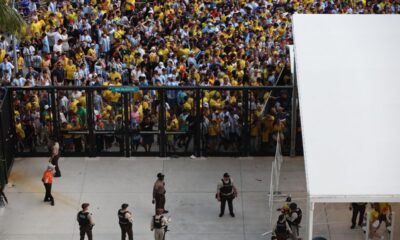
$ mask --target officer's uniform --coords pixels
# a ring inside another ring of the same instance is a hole
[[[272,235],[272,239],[281,240],[287,240],[292,233],[289,225],[287,221],[286,220],[284,215],[281,215],[275,225],[273,229]]]
[[[162,209],[164,210],[164,214],[165,213],[169,212],[165,210],[165,204],[166,200],[165,195],[166,192],[165,187],[164,176],[162,173],[158,173],[157,176],[158,178],[154,184],[153,191],[153,201],[155,201],[155,209]]]
[[[232,179],[229,178],[227,182],[223,179],[221,179],[221,181],[218,185],[217,189],[219,194],[221,204],[220,209],[220,217],[224,215],[226,202],[228,202],[229,212],[230,210],[230,214],[233,218],[235,216],[233,210],[233,204],[232,202],[235,197],[236,189],[233,183]],[[228,174],[224,174],[224,176],[229,177],[229,175]]]
[[[55,167],[55,172],[54,177],[61,177],[61,171],[60,171],[58,163],[60,155],[59,153],[59,149],[60,147],[58,142],[54,142],[54,143],[51,149],[51,157],[50,161]]]
[[[352,213],[352,224],[351,229],[354,229],[356,224],[357,216],[359,213],[359,218],[358,225],[361,226],[362,226],[367,203],[351,203]]]
[[[54,167],[51,165],[49,165],[47,169],[44,173],[42,179],[42,181],[44,185],[46,191],[44,199],[44,202],[51,202],[51,205],[55,206],[54,205],[54,199],[51,193],[51,191],[53,180],[53,173],[52,171]]]
[[[289,206],[290,208],[290,212],[287,216],[287,221],[290,227],[291,231],[291,238],[295,240],[297,240],[299,235],[299,226],[301,219],[300,210],[301,209],[297,208],[297,204],[293,203],[292,202]]]
[[[129,240],[133,240],[133,235],[132,224],[131,214],[129,211],[122,209],[121,208],[118,212],[119,223],[121,230],[121,239],[124,240],[126,239],[126,235],[128,235]]]
[[[89,240],[91,240],[93,239],[92,234],[92,230],[93,226],[91,220],[91,213],[81,210],[77,215],[77,220],[79,224],[80,228],[80,240],[84,240],[85,236],[85,234],[87,235]]]
[[[154,229],[154,234],[155,240],[163,240],[164,238],[165,232],[165,228],[168,224],[168,222],[166,218],[162,215],[155,215],[152,217],[151,224],[151,228],[152,232]]]

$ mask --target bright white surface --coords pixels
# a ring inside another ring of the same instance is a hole
[[[294,15],[294,23],[295,53],[303,136],[308,192],[313,201],[351,202],[357,200],[400,201],[400,58],[400,15]]]

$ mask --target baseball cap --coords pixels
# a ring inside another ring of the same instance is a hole
[[[158,173],[157,176],[158,178],[166,176],[164,174],[160,173]]]
[[[124,202],[121,206],[122,209],[126,209],[129,205],[130,204],[125,203]]]

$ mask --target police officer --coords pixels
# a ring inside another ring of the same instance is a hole
[[[78,212],[77,216],[77,220],[79,224],[80,230],[80,240],[84,240],[85,236],[85,234],[87,235],[89,240],[91,240],[93,239],[92,234],[92,229],[95,224],[94,223],[92,218],[92,214],[89,212],[88,208],[90,204],[88,203],[84,203],[81,205],[82,209],[82,210]]]
[[[165,238],[165,232],[166,234],[168,224],[170,220],[168,219],[164,216],[163,215],[164,210],[160,208],[159,208],[157,209],[156,210],[156,215],[153,216],[151,222],[151,231],[155,230],[154,231],[154,234],[155,240],[164,240]]]
[[[299,234],[299,226],[301,222],[302,216],[302,212],[300,208],[299,209],[296,203],[290,203],[289,207],[289,211],[286,215],[286,218],[291,230],[291,239],[296,240],[300,238],[298,238]]]
[[[160,173],[157,174],[157,179],[154,184],[153,191],[153,198],[152,203],[154,204],[155,202],[155,209],[163,209],[163,213],[168,213],[168,210],[165,210],[165,200],[166,202],[165,195],[166,192],[165,187],[164,174]]]
[[[272,239],[281,240],[286,240],[288,239],[290,234],[292,234],[290,227],[288,223],[284,214],[281,214],[278,219],[278,220],[273,229],[272,236],[271,240]]]
[[[132,225],[133,220],[132,213],[129,211],[127,209],[129,205],[127,203],[123,203],[125,204],[122,204],[121,208],[118,212],[119,223],[121,230],[121,239],[124,240],[126,239],[126,235],[128,235],[129,240],[133,240],[133,236]]]
[[[226,202],[228,202],[228,205],[231,217],[235,217],[235,215],[233,211],[233,206],[232,202],[235,197],[237,197],[237,190],[233,182],[228,173],[224,173],[223,177],[219,183],[218,183],[216,196],[219,202],[220,201],[221,202],[220,211],[219,217],[222,217],[224,215]]]
[[[357,216],[359,213],[359,219],[358,224],[361,228],[362,226],[367,203],[358,203],[352,202],[349,208],[349,210],[352,210],[352,224],[350,228],[353,229],[354,229],[356,224]]]
[[[45,192],[44,202],[50,202],[53,207],[55,205],[53,195],[52,197],[51,191],[53,180],[53,174],[54,166],[51,164],[49,164],[47,168],[43,174],[42,181],[44,185],[46,193]]]
[[[59,163],[58,165],[60,155],[59,150],[60,147],[58,142],[57,141],[53,141],[53,143],[51,147],[51,156],[49,162],[53,165],[55,166],[55,172],[54,177],[61,177],[61,172],[59,168]]]

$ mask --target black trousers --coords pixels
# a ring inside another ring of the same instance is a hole
[[[92,240],[93,239],[92,234],[92,226],[80,226],[80,240],[84,240],[85,236],[85,234],[87,235],[89,240]]]
[[[155,209],[161,208],[159,209],[165,209],[165,204],[166,200],[165,198],[165,194],[156,194],[155,199]]]
[[[221,214],[224,214],[225,210],[226,201],[227,203],[228,201],[228,206],[230,214],[233,214],[233,205],[232,200],[233,202],[234,197],[233,195],[227,196],[223,196],[221,193],[221,199],[220,197],[221,202],[220,211]]]
[[[352,203],[352,225],[355,226],[356,224],[357,216],[359,213],[359,218],[358,225],[362,225],[363,223],[364,216],[366,208],[366,205],[361,205],[354,203]]]
[[[44,201],[47,201],[45,202],[50,201],[53,205],[54,203],[54,199],[52,195],[51,194],[51,190],[52,184],[50,183],[44,183],[44,186],[46,191],[44,199]]]
[[[128,239],[131,240],[133,240],[133,237],[132,224],[130,223],[126,224],[119,224],[121,229],[121,240],[126,240],[126,235],[128,235]]]

